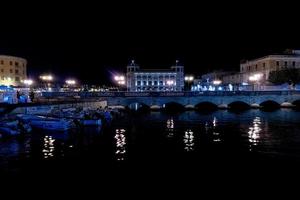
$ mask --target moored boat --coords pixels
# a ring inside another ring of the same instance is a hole
[[[62,119],[55,118],[49,117],[40,116],[30,115],[18,115],[18,117],[31,125],[32,127],[41,129],[50,130],[61,131],[65,131],[70,129],[73,127],[73,123],[72,120]]]

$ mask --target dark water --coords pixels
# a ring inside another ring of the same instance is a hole
[[[193,111],[187,111],[183,113],[174,115],[157,112],[146,114],[131,114],[122,119],[115,120],[111,127],[100,129],[92,128],[64,133],[58,133],[35,131],[29,136],[21,139],[9,139],[0,141],[0,176],[5,177],[23,178],[25,180],[37,177],[44,181],[49,179],[60,180],[83,178],[87,179],[92,178],[98,181],[106,178],[112,180],[125,180],[130,179],[134,176],[144,180],[148,178],[169,180],[176,180],[183,177],[189,180],[218,180],[221,176],[225,180],[230,179],[234,174],[239,180],[258,179],[264,177],[268,180],[281,177],[297,176],[300,162],[300,112],[289,109],[281,109],[270,112],[266,112],[258,110],[250,110],[238,113],[223,110],[210,113],[201,113]]]

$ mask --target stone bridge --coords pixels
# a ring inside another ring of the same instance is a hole
[[[253,107],[261,107],[267,103],[271,103],[279,105],[283,107],[289,107],[300,104],[300,91],[287,90],[285,91],[222,91],[190,92],[49,92],[41,94],[43,98],[48,99],[58,98],[71,100],[72,99],[82,100],[87,99],[92,99],[102,101],[107,101],[107,106],[116,106],[127,107],[136,104],[148,106],[151,108],[156,109],[162,108],[171,103],[179,104],[187,108],[193,108],[203,104],[209,104],[217,106],[220,108],[227,108],[236,103],[241,103]]]

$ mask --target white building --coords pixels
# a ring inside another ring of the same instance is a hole
[[[240,64],[240,71],[241,72],[226,76],[223,77],[223,83],[228,84],[230,83],[233,84],[249,83],[249,78],[255,76],[259,77],[259,82],[262,83],[268,83],[269,75],[271,71],[277,71],[289,68],[300,68],[300,51],[298,50],[290,50],[290,51],[283,54],[273,55],[269,55],[259,58],[247,61]]]
[[[142,69],[136,64],[134,60],[127,66],[126,80],[126,84],[128,91],[136,91],[140,92],[147,91],[184,91],[184,66],[179,65],[177,60],[176,64],[169,69]]]

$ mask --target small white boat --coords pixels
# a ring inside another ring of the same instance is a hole
[[[101,119],[82,119],[81,121],[82,125],[87,126],[101,126],[101,123],[102,125]]]
[[[48,130],[65,131],[70,129],[73,127],[73,123],[72,120],[70,120],[54,118],[40,116],[28,115],[18,115],[18,117],[19,117],[26,122],[28,122],[32,127],[42,129]]]

